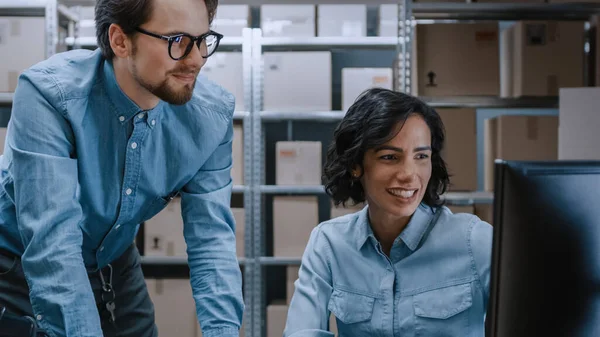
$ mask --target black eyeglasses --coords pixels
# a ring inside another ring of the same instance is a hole
[[[223,36],[223,35],[213,31],[212,30],[204,34],[195,37],[186,33],[182,33],[170,36],[161,35],[150,32],[138,27],[135,29],[139,32],[149,36],[168,41],[168,52],[170,57],[174,60],[180,60],[188,56],[195,44],[199,49],[203,58],[208,58],[216,51]]]

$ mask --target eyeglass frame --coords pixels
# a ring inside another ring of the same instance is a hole
[[[168,53],[171,58],[176,61],[181,60],[188,56],[192,50],[194,44],[199,48],[204,39],[209,36],[216,36],[216,46],[212,53],[206,56],[201,56],[206,59],[215,53],[218,48],[220,44],[221,39],[225,36],[210,29],[208,32],[198,36],[193,36],[187,33],[181,33],[169,36],[157,34],[146,30],[142,28],[138,27],[135,30],[140,33],[159,39],[164,40],[168,42]],[[172,46],[176,39],[181,37],[187,37],[191,39],[192,43],[188,46],[186,50],[182,56],[178,58],[173,57],[171,50]]]

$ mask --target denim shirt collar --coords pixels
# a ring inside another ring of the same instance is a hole
[[[149,121],[154,118],[158,117],[157,110],[158,112],[164,103],[161,99],[157,106],[150,110],[146,111],[141,108],[125,94],[117,83],[114,68],[111,60],[106,60],[104,63],[103,70],[104,88],[115,109],[114,112],[120,123],[126,123],[135,116],[142,112],[146,112],[149,114],[148,119]]]
[[[423,239],[435,214],[435,210],[429,206],[421,203],[412,216],[406,227],[401,233],[397,239],[393,242],[395,246],[401,239],[411,251],[415,251]],[[375,235],[371,227],[368,215],[368,205],[360,212],[357,220],[356,243],[359,250],[364,246],[367,241],[372,240],[373,244],[377,242]]]

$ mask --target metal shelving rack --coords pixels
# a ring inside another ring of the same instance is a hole
[[[330,38],[321,37],[301,38],[264,38],[260,29],[253,29],[252,50],[252,111],[251,111],[253,139],[252,150],[253,160],[251,189],[253,215],[252,228],[254,249],[252,259],[254,264],[253,271],[252,304],[246,308],[252,312],[251,331],[253,337],[261,337],[265,335],[266,284],[264,266],[300,265],[301,257],[288,257],[284,258],[265,256],[265,229],[263,196],[268,195],[312,195],[324,193],[324,186],[291,186],[265,185],[265,170],[264,166],[265,150],[263,131],[263,123],[269,121],[299,121],[336,122],[343,118],[345,111],[324,111],[302,112],[263,111],[263,67],[262,54],[264,50],[273,51],[285,50],[302,51],[309,50],[314,51],[346,48],[361,49],[395,48],[398,55],[395,84],[395,90],[411,93],[411,64],[413,29],[417,23],[450,23],[466,21],[571,20],[589,20],[592,15],[600,12],[600,4],[568,4],[444,3],[414,3],[410,0],[398,0],[394,1],[375,1],[375,4],[394,3],[398,4],[398,37]],[[421,97],[424,101],[437,108],[558,108],[558,97],[533,97],[511,98],[471,96],[469,97]],[[493,204],[493,194],[489,192],[448,192],[443,197],[448,203],[456,205]],[[331,1],[296,0],[293,4],[304,3],[319,4]]]
[[[45,41],[45,53],[46,59],[57,53],[57,47],[61,41],[59,39],[59,27],[65,28],[69,31],[73,30],[75,25],[78,21],[78,16],[60,1],[56,0],[0,0],[0,17],[14,16],[27,17],[45,17],[45,30],[46,34]],[[13,93],[0,93],[0,105],[11,105],[13,98]]]
[[[220,50],[224,51],[241,50],[243,57],[243,75],[245,110],[234,113],[234,120],[243,122],[244,186],[235,185],[232,192],[244,195],[245,221],[245,257],[238,259],[244,268],[244,288],[246,309],[244,319],[246,336],[263,337],[265,330],[265,266],[284,265],[300,265],[300,257],[281,258],[264,256],[264,196],[271,194],[324,194],[323,186],[271,186],[265,184],[263,123],[270,121],[299,121],[336,122],[343,118],[345,111],[319,111],[298,113],[275,111],[263,111],[263,51],[292,50],[371,49],[392,49],[398,53],[396,90],[410,92],[412,77],[410,63],[413,29],[416,24],[435,22],[521,20],[588,20],[591,15],[600,13],[600,4],[562,4],[414,3],[410,0],[348,0],[344,3],[374,4],[398,4],[398,37],[332,38],[319,37],[303,38],[263,38],[261,29],[245,28],[242,38],[224,38]],[[94,0],[0,0],[0,16],[12,15],[27,16],[47,16],[47,57],[56,53],[59,25],[69,28],[69,38],[65,41],[68,46],[75,48],[96,47],[96,38],[78,37],[77,10],[64,6],[93,5]],[[558,99],[554,97],[507,99],[495,97],[421,97],[436,108],[558,108]],[[443,198],[454,204],[492,203],[492,193],[480,192],[468,193],[448,192]],[[253,6],[270,3],[318,4],[337,3],[333,0],[296,0],[292,1],[258,0],[222,0],[222,4],[246,4]],[[187,265],[187,257],[143,257],[143,264],[180,266]],[[12,103],[12,94],[0,93],[0,105]]]

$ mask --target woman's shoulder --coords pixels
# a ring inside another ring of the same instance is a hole
[[[437,208],[436,212],[441,212],[437,218],[438,224],[449,225],[449,228],[467,230],[467,231],[471,230],[475,227],[478,227],[492,229],[491,225],[476,215],[471,213],[467,213],[461,212],[454,213],[448,206],[442,206]]]
[[[357,233],[363,227],[367,225],[365,221],[366,215],[366,210],[362,210],[336,217],[318,224],[315,229],[317,235],[328,241],[330,245],[334,246],[355,241]]]

